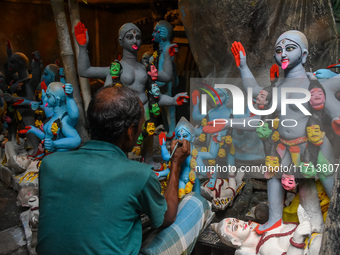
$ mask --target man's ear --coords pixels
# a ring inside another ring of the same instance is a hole
[[[132,141],[136,131],[133,125],[131,125],[127,130],[126,134],[126,138],[128,142],[131,142]]]

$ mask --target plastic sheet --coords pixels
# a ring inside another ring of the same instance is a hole
[[[255,77],[269,77],[269,69],[275,62],[273,57],[275,40],[285,31],[294,29],[299,30],[305,34],[309,42],[309,56],[305,66],[307,71],[315,71],[321,68],[325,68],[330,64],[338,62],[338,42],[335,22],[330,1],[324,0],[251,0],[242,1],[234,0],[179,0],[179,9],[193,55],[203,77],[239,77],[239,73],[236,67],[230,48],[234,41],[241,41],[247,53],[247,62]]]

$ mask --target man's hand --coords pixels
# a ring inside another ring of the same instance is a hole
[[[178,203],[179,193],[178,195],[179,183],[179,176],[181,169],[182,164],[190,154],[190,142],[186,140],[172,140],[171,145],[171,153],[174,152],[171,161],[171,166],[170,175],[166,191],[165,190],[164,197],[167,202],[167,210],[164,216],[163,227],[170,226],[175,220],[177,215]],[[176,146],[177,143],[177,148]]]
[[[175,147],[177,143],[178,143],[177,147],[173,155],[171,160],[172,162],[172,164],[176,164],[181,165],[190,154],[190,142],[184,139],[185,140],[172,140],[171,145],[171,153],[173,153]]]
[[[88,39],[87,30],[85,27],[85,25],[79,21],[75,26],[74,29],[75,37],[79,45],[86,45],[88,43]]]
[[[246,54],[244,49],[241,43],[235,41],[232,45],[231,49],[232,53],[234,56],[237,67],[243,68],[246,64]]]
[[[176,101],[176,104],[180,106],[188,102],[189,97],[187,93],[188,92],[182,92],[184,93],[179,93],[174,97]]]

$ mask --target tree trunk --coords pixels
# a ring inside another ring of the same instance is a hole
[[[339,236],[340,230],[340,199],[339,195],[340,191],[340,182],[338,172],[335,172],[335,183],[333,189],[333,193],[331,198],[326,221],[321,248],[319,254],[328,255],[334,255],[339,254],[340,248]]]
[[[68,0],[69,8],[71,23],[72,33],[73,37],[74,47],[76,54],[76,59],[78,58],[79,50],[79,48],[75,38],[74,32],[74,28],[76,24],[80,21],[79,9],[78,2],[77,0]],[[90,84],[88,79],[78,76],[80,85],[81,93],[82,91],[82,96],[84,103],[85,113],[91,100],[91,97]]]
[[[72,84],[74,91],[74,98],[77,104],[79,111],[79,119],[77,127],[77,130],[82,139],[82,143],[88,139],[88,135],[85,126],[85,117],[82,99],[79,88],[74,61],[74,56],[70,36],[68,29],[66,16],[64,10],[64,0],[51,0],[51,3],[54,15],[58,37],[59,44],[60,48],[60,53],[62,60],[65,72],[65,77],[67,82]]]

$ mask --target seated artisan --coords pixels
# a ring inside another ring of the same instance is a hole
[[[131,151],[141,131],[144,120],[144,111],[143,106],[136,93],[126,87],[108,86],[99,91],[92,100],[88,108],[87,114],[89,131],[92,139],[77,151],[57,152],[45,157],[42,162],[40,170],[40,213],[37,254],[138,254],[142,243],[142,229],[140,214],[144,213],[151,219],[153,227],[168,226],[175,221],[178,205],[178,189],[180,166],[184,160],[190,155],[189,141],[172,141],[171,150],[179,143],[172,159],[170,179],[164,197],[161,194],[161,187],[154,172],[149,165],[127,159],[125,153]]]

